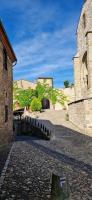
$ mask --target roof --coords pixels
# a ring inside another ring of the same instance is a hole
[[[9,40],[7,34],[1,21],[0,19],[0,39],[6,50],[8,55],[12,62],[13,63],[17,61],[17,59],[14,52]]]

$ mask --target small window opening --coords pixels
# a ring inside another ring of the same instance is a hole
[[[87,15],[83,14],[83,22],[84,30],[86,27],[86,16]]]
[[[3,65],[5,69],[6,71],[7,69],[7,53],[5,47],[3,50]]]
[[[8,106],[6,104],[5,109],[5,124],[8,120]]]

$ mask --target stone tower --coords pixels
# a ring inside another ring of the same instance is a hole
[[[74,58],[74,68],[75,84],[75,88],[76,100],[87,97],[88,96],[92,96],[92,0],[85,0],[84,3],[80,17],[79,22],[77,29],[77,52]]]
[[[53,78],[51,77],[39,77],[37,81],[38,82],[40,82],[42,84],[46,84],[50,87],[53,87]]]
[[[92,0],[85,0],[83,5],[77,28],[77,52],[73,59],[74,63],[74,70],[75,90],[75,102],[71,103],[69,106],[69,111],[70,121],[71,121],[75,124],[81,129],[83,130],[83,133],[88,134],[92,136]]]

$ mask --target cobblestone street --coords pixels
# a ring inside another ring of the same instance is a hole
[[[6,160],[9,152],[12,144],[8,144],[10,145],[4,145],[0,147],[0,175],[1,173],[3,168]]]
[[[92,200],[92,0],[40,0],[2,0],[0,3],[0,200]]]
[[[62,159],[58,158],[58,154],[56,159],[53,154],[51,157],[47,151],[47,153],[41,150],[38,146],[31,144],[36,141],[34,140],[28,140],[26,141],[18,141],[14,143],[13,149],[11,155],[10,163],[9,164],[4,182],[0,195],[2,200],[7,199],[7,200],[14,199],[19,200],[19,199],[23,200],[30,199],[36,200],[37,199],[44,199],[42,200],[50,199],[51,187],[51,174],[52,172],[58,174],[58,172],[61,176],[64,174],[68,177],[71,189],[71,200],[87,199],[91,200],[92,198],[91,188],[92,186],[92,171],[89,171],[89,173],[87,173],[83,170],[80,169],[80,167],[76,167],[67,163],[67,158],[62,161]]]
[[[32,137],[23,136],[17,137],[17,138],[13,145],[10,157],[9,165],[8,166],[1,189],[0,194],[0,199],[3,200],[48,200],[48,199],[52,200],[51,194],[51,190],[52,174],[53,173],[62,177],[66,177],[68,181],[69,185],[70,196],[69,200],[92,200],[92,154],[91,148],[92,143],[92,139],[88,137],[87,138],[83,135],[73,130],[68,129],[68,122],[67,124],[67,129],[62,122],[63,130],[59,128],[57,138],[53,140],[49,141],[40,140]],[[53,125],[53,128],[56,128],[56,125]],[[57,124],[58,125],[60,119],[59,119]],[[51,123],[53,121],[51,118]],[[88,158],[86,157],[88,153]],[[87,144],[87,149],[86,147]]]

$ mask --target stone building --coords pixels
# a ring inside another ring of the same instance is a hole
[[[49,77],[39,77],[37,81],[38,82],[40,82],[42,84],[46,83],[48,86],[53,87],[53,78]]]
[[[16,83],[18,87],[19,88],[23,89],[27,89],[32,88],[30,89],[35,89],[37,85],[37,82],[41,82],[39,83],[44,84],[45,83],[52,87],[53,85],[53,78],[47,77],[39,77],[36,82],[34,82],[26,80],[21,79],[21,80],[14,81],[14,83]]]
[[[3,144],[8,143],[11,139],[13,136],[13,122],[12,105],[12,100],[13,102],[12,95],[12,88],[13,80],[12,67],[16,62],[16,57],[9,41],[6,33],[1,21],[0,22],[0,145]]]
[[[70,121],[71,121],[78,126],[79,126],[79,128],[83,130],[85,134],[88,134],[92,136],[92,0],[85,0],[83,5],[82,10],[79,21],[77,29],[77,52],[73,59],[74,63],[74,69],[75,89],[75,101],[69,105],[69,111]]]
[[[69,87],[67,88],[62,88],[61,90],[64,94],[64,95],[68,97],[69,104],[70,103],[72,102],[75,101],[75,92],[74,87]]]
[[[68,111],[68,103],[70,103],[74,101],[75,99],[75,94],[74,87],[70,87],[66,88],[62,88],[58,89],[59,93],[63,93],[67,98],[67,100],[64,105],[61,105],[58,101],[55,106],[55,110],[60,110],[67,109]]]
[[[30,89],[28,88],[35,89],[36,87],[36,83],[30,82],[32,81],[22,80],[16,80],[18,81],[13,82],[17,84],[18,88],[25,89]]]

